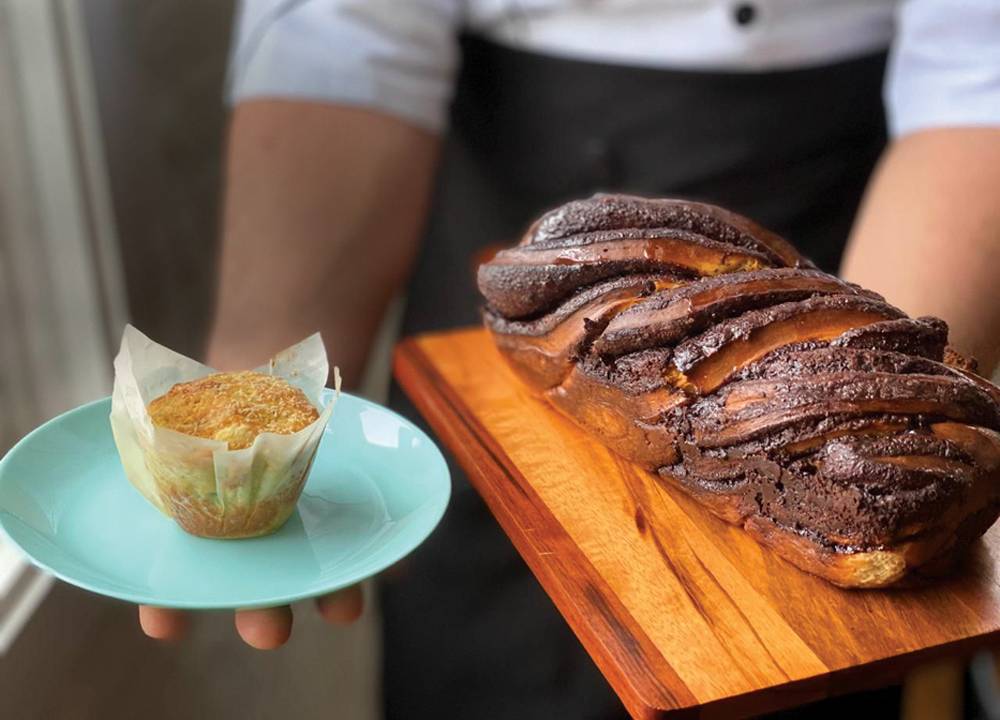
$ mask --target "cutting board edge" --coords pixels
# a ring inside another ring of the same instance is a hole
[[[440,375],[419,345],[419,338],[406,338],[399,343],[394,354],[394,375],[415,405],[457,460],[513,544],[631,714],[635,718],[683,717],[701,705],[637,625],[632,628],[615,628],[617,620],[608,606],[587,616],[571,603],[571,593],[552,593],[550,586],[563,586],[568,579],[557,577],[547,560],[555,551],[537,547],[542,538],[531,538],[509,507],[510,499],[502,497],[483,475],[491,471],[526,497],[534,496],[534,492],[503,452],[491,439]],[[637,686],[635,677],[627,677],[607,661],[626,637],[624,643],[636,646],[663,665],[662,670],[675,681],[669,689],[652,674],[647,682]],[[561,552],[571,552],[591,576],[587,578],[594,589],[604,582],[535,495],[534,511],[548,514],[551,526],[559,526],[563,533]],[[619,604],[615,596],[599,595],[601,601]],[[606,627],[599,628],[589,621],[603,617]],[[591,652],[591,646],[600,644],[604,652]]]

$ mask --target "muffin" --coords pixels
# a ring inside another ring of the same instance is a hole
[[[282,526],[294,510],[334,403],[322,407],[322,391],[329,370],[322,342],[318,334],[275,356],[266,366],[252,371],[219,373],[154,343],[129,325],[123,337],[122,349],[115,361],[115,387],[110,421],[127,478],[148,500],[192,535],[214,538],[244,538],[270,534]]]
[[[319,413],[302,391],[281,378],[253,371],[219,373],[195,380],[174,385],[167,393],[153,400],[147,408],[154,425],[192,436],[225,441],[230,451],[250,447],[258,436],[265,432],[287,435],[297,432],[318,419]]]

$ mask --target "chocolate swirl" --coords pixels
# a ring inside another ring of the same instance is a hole
[[[502,251],[479,269],[479,287],[486,300],[485,323],[516,374],[556,406],[619,453],[687,490],[720,516],[738,523],[798,566],[846,586],[880,586],[948,568],[1000,512],[1000,391],[969,371],[970,364],[947,348],[947,325],[937,318],[910,318],[876,294],[819,271],[784,240],[743,217],[712,206],[684,201],[601,195],[552,210],[533,224],[517,247]]]

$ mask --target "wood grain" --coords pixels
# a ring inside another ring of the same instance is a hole
[[[959,574],[926,588],[886,591],[840,590],[793,567],[754,542],[743,531],[718,520],[680,490],[662,484],[650,474],[612,454],[536,397],[511,374],[483,329],[469,329],[405,339],[396,350],[395,369],[397,378],[458,462],[634,718],[688,716],[728,718],[786,708],[827,696],[894,682],[930,658],[963,655],[996,640],[1000,631],[1000,535],[995,527],[978,543]]]

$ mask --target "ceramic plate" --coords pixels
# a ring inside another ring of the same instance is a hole
[[[279,532],[259,539],[211,540],[188,535],[146,501],[124,476],[109,426],[110,398],[97,401],[56,417],[24,438],[0,462],[0,529],[38,565],[66,581],[93,592],[137,603],[193,609],[255,607],[283,604],[333,591],[374,575],[408,554],[428,536],[443,515],[450,493],[449,471],[440,451],[422,431],[396,413],[362,399],[343,393],[325,434],[296,512]]]

